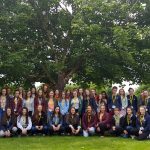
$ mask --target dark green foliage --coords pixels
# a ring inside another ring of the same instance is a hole
[[[36,81],[48,83],[53,87],[56,87],[62,89],[70,78],[77,83],[84,86],[91,82],[97,85],[106,84],[114,82],[120,83],[123,80],[131,80],[138,83],[146,83],[150,81],[150,32],[149,1],[144,1],[140,2],[135,0],[129,1],[124,0],[120,1],[116,0],[64,0],[62,5],[61,0],[1,0],[0,5],[0,74],[4,75],[0,80],[1,85],[12,83],[29,85],[34,83]]]

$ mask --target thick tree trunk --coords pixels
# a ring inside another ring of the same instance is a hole
[[[65,75],[62,73],[61,72],[58,76],[58,80],[56,85],[56,89],[58,89],[62,91],[62,89],[63,91],[65,86],[68,82],[69,81],[65,79]]]
[[[56,88],[60,90],[64,90],[64,88],[68,82],[69,80],[69,78],[70,80],[77,69],[78,67],[78,65],[75,67],[66,74],[64,72],[60,72],[58,75],[58,80],[57,81]]]

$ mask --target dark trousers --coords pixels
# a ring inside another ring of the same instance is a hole
[[[18,134],[18,128],[15,126],[11,128],[9,128],[10,126],[5,127],[1,126],[0,129],[1,130],[5,132],[9,130],[11,134],[11,136],[14,136]],[[14,130],[14,128],[15,128],[15,129]]]
[[[123,128],[118,126],[118,127],[115,128],[115,130],[111,129],[110,129],[109,133],[114,136],[120,136],[123,132]]]
[[[18,128],[17,134],[20,135],[22,135],[22,130]],[[27,130],[27,135],[31,134],[31,130]]]
[[[106,130],[107,132],[109,129],[106,124],[99,124],[99,126],[98,126],[100,129],[100,131],[97,131],[99,134],[103,136]]]
[[[66,115],[62,115],[63,122],[62,126],[66,126]]]
[[[133,135],[137,135],[137,129],[131,126],[126,126],[125,129],[128,133],[128,136]]]
[[[67,134],[68,133],[72,134],[72,131],[70,127],[68,126],[70,125],[66,125],[66,126],[65,130]],[[73,125],[74,129],[77,130],[78,129],[78,125]],[[81,135],[82,133],[81,127],[80,130],[78,134],[76,135]]]
[[[32,111],[29,111],[28,113],[31,118],[32,116]]]
[[[139,134],[139,130],[137,130],[137,135],[138,135],[137,139],[140,140],[146,140],[150,133],[150,131],[144,132],[141,134]]]
[[[5,112],[6,111],[2,111],[4,110],[0,108],[0,124],[1,126],[2,117]]]
[[[32,126],[31,132],[33,133],[31,134],[45,134],[45,136],[48,132],[48,130],[47,126],[43,126],[43,129],[42,130],[38,130],[35,126]]]
[[[54,131],[52,126],[50,126],[49,129],[49,134],[52,135],[55,133],[55,134],[59,134],[64,133],[64,129],[61,125],[60,128],[58,131]]]

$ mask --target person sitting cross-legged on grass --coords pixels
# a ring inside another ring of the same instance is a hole
[[[12,113],[11,108],[7,108],[5,112],[2,117],[1,128],[2,129],[0,133],[0,136],[10,137],[16,134],[17,130],[16,123],[16,118]]]
[[[17,117],[17,123],[18,131],[19,135],[27,136],[30,132],[31,131],[32,123],[31,119],[28,114],[28,110],[25,106],[24,108],[23,106],[21,114]]]
[[[80,135],[81,131],[80,120],[79,116],[76,112],[74,107],[73,106],[70,110],[70,112],[66,117],[66,132],[69,134],[76,135]]]
[[[123,122],[123,118],[121,117],[119,108],[114,108],[114,114],[111,120],[111,127],[110,131],[109,131],[111,135],[118,136],[120,136],[123,132],[122,124]]]
[[[63,125],[63,120],[62,115],[61,115],[59,106],[56,106],[53,113],[52,113],[50,117],[48,117],[48,126],[50,135],[55,134],[53,133],[62,134],[64,133],[64,129],[62,125]]]
[[[144,106],[140,106],[138,114],[136,124],[137,128],[137,132],[138,138],[136,139],[140,140],[144,140],[147,139],[150,133],[150,117],[146,112],[146,107]]]
[[[128,106],[126,110],[126,114],[123,118],[123,122],[122,126],[124,131],[123,132],[123,137],[128,138],[126,137],[135,136],[137,128],[136,130],[136,117],[133,112],[133,110],[131,106]]]
[[[42,111],[42,105],[38,105],[37,109],[34,114],[33,117],[32,121],[33,123],[32,130],[32,134],[35,135],[39,133],[43,134],[43,136],[47,134],[47,118],[45,112]]]
[[[96,127],[98,127],[96,129],[97,133],[98,133],[102,136],[104,136],[105,131],[108,131],[110,128],[110,118],[109,113],[106,112],[106,106],[105,105],[101,105],[100,108],[100,112],[98,114],[98,118]]]
[[[95,134],[95,129],[97,118],[95,114],[95,112],[94,114],[91,106],[87,106],[86,112],[84,114],[82,118],[83,133],[84,138],[85,137],[89,137],[87,136]]]

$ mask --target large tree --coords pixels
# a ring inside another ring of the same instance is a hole
[[[120,82],[123,80],[131,80],[135,82],[145,82],[150,81],[149,74],[150,76],[150,34],[149,7],[150,5],[148,0],[82,0],[1,0],[0,9],[0,83],[3,84],[12,83],[27,84],[36,82],[36,81],[48,83],[53,87],[63,89],[68,80],[71,79],[81,84],[86,84],[92,81],[94,84],[101,84],[107,82]]]

